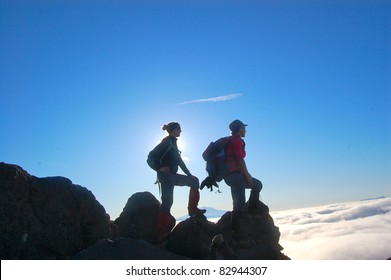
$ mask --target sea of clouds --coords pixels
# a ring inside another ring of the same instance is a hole
[[[275,212],[270,213],[273,218],[275,225],[279,228],[281,235],[279,243],[284,247],[283,253],[290,257],[293,260],[384,260],[391,257],[391,198],[380,198],[375,199],[344,203],[333,204],[315,207],[290,210]]]

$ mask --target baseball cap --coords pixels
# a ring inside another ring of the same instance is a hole
[[[238,131],[239,128],[243,126],[247,126],[247,124],[245,124],[239,120],[234,120],[234,121],[230,123],[229,128],[232,132],[234,132]]]

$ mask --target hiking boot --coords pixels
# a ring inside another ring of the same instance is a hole
[[[248,203],[248,214],[252,216],[256,216],[258,213],[259,196],[259,192],[258,192],[252,190],[250,194],[250,197]]]
[[[205,209],[199,209],[198,206],[197,208],[200,197],[200,196],[198,188],[191,188],[189,192],[189,196],[188,209],[189,216],[203,215],[206,211]]]
[[[197,216],[202,215],[207,211],[204,209],[200,209],[196,207],[196,208],[191,209],[189,208],[188,207],[188,212],[189,216]]]

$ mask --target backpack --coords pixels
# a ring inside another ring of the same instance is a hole
[[[220,182],[228,173],[228,168],[225,161],[225,147],[232,138],[231,135],[227,137],[223,137],[215,141],[210,143],[202,155],[203,158],[206,162],[206,170],[209,177],[215,181]]]
[[[168,146],[162,155],[157,159],[155,154],[154,152],[156,148],[149,152],[147,159],[147,163],[153,170],[158,171],[159,168],[161,167],[163,159],[173,146],[172,142],[170,140]]]

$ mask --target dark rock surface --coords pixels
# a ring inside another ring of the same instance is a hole
[[[131,196],[119,217],[111,222],[104,208],[86,188],[73,184],[69,179],[61,177],[38,178],[30,175],[20,167],[15,165],[0,163],[0,259],[70,259],[113,260],[140,259],[144,260],[175,259],[263,259],[277,260],[290,258],[281,253],[282,248],[279,244],[280,233],[269,213],[269,208],[260,201],[256,213],[250,216],[246,211],[242,216],[242,243],[233,242],[231,235],[231,212],[226,212],[217,223],[209,222],[205,216],[191,217],[175,225],[175,218],[171,217],[172,230],[165,240],[157,242],[155,233],[157,216],[160,204],[158,200],[149,192],[136,193]]]
[[[81,251],[72,259],[76,260],[172,260],[189,259],[158,247],[144,240],[140,240],[121,237],[113,241],[103,240],[89,248]]]
[[[231,232],[231,211],[225,213],[217,223],[213,223],[209,221],[204,217],[190,218],[179,223],[172,231],[169,237],[166,247],[169,250],[178,254],[194,259],[251,259],[274,260],[288,260],[289,258],[281,252],[282,248],[279,243],[280,233],[278,227],[275,226],[272,218],[269,214],[269,208],[259,201],[256,213],[249,215],[246,210],[242,215],[240,242],[236,242],[232,239]],[[213,239],[220,234],[219,240]]]
[[[177,224],[173,229],[171,233],[168,238],[166,247],[169,251],[194,259],[205,259],[208,257],[212,240],[216,234],[222,233],[218,226],[214,223],[208,221],[205,216],[200,216],[198,217],[192,217],[185,220]]]
[[[223,237],[231,246],[239,257],[241,259],[279,260],[290,259],[282,253],[283,248],[279,243],[280,233],[278,227],[275,226],[272,218],[269,213],[269,208],[261,202],[259,202],[257,211],[254,215],[250,215],[246,212],[242,213],[241,226],[241,238],[244,242],[237,247],[231,236],[231,212],[228,212],[221,217],[217,224],[222,230]]]
[[[156,240],[156,222],[159,209],[160,203],[150,192],[140,192],[132,195],[128,200],[121,214],[114,222],[119,227],[119,236],[136,239],[142,239],[152,243]],[[175,227],[175,218],[171,216],[170,228]]]
[[[79,251],[95,244],[100,240],[107,237],[109,232],[108,219],[105,210],[90,191],[83,187],[74,184],[68,179],[61,177],[38,178],[30,175],[19,166],[0,163],[0,259],[68,259]]]

